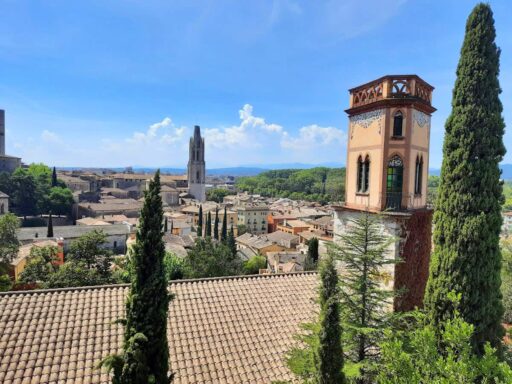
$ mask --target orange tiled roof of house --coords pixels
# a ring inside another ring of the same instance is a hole
[[[171,368],[175,374],[174,384],[195,383],[270,383],[277,380],[289,380],[293,378],[284,361],[286,353],[295,342],[294,334],[299,331],[299,324],[314,317],[317,280],[316,273],[297,273],[293,274],[232,277],[171,282],[170,289],[175,295],[169,310],[168,332]],[[123,335],[122,327],[111,322],[124,316],[125,298],[128,291],[128,285],[110,286],[0,293],[0,382],[5,384],[24,383],[110,383],[108,374],[95,368],[99,361],[108,354],[120,351]]]

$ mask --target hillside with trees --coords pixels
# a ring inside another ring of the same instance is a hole
[[[236,186],[239,191],[246,191],[253,194],[258,194],[268,197],[281,197],[299,200],[317,201],[322,203],[326,203],[330,201],[339,201],[343,200],[345,191],[345,168],[336,168],[318,167],[310,169],[295,169],[273,170],[264,172],[256,176],[248,177],[242,177],[237,179]]]

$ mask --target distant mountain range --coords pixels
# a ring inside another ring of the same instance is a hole
[[[246,166],[207,169],[207,175],[214,176],[254,176],[269,170],[284,169],[309,169],[317,167],[326,167],[337,168],[344,167],[344,165],[340,163],[333,163],[310,164],[298,163],[266,164],[262,167]],[[502,174],[502,178],[506,180],[512,180],[512,164],[501,164]],[[161,172],[171,174],[186,174],[186,168],[161,167]],[[157,169],[153,167],[140,167],[134,166],[132,168],[134,172],[140,172],[149,173],[153,172]],[[99,170],[100,168],[80,167],[58,167],[62,170]],[[428,174],[440,176],[440,169],[430,169]],[[121,172],[125,170],[125,167],[114,167],[112,168],[102,168]]]

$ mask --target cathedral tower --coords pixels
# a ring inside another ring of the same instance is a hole
[[[350,108],[346,110],[349,117],[349,130],[347,150],[345,203],[336,208],[335,233],[342,234],[350,220],[365,211],[381,214],[383,231],[399,240],[390,246],[390,252],[404,261],[391,267],[389,272],[395,289],[405,289],[406,293],[395,301],[395,309],[411,309],[415,306],[421,306],[427,277],[431,243],[431,227],[432,211],[427,204],[427,190],[430,134],[430,118],[435,109],[431,104],[433,87],[415,75],[396,75],[383,77],[350,90]]]
[[[199,126],[194,126],[194,135],[190,138],[189,149],[188,176],[188,182],[189,194],[193,196],[197,201],[203,202],[206,200],[205,183],[206,172],[205,169],[205,159],[204,155],[205,151],[204,144],[204,138],[201,137],[200,128]]]

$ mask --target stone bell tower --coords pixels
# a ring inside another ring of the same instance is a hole
[[[345,204],[336,207],[335,224],[335,235],[343,233],[350,219],[366,211],[381,214],[383,231],[399,240],[390,246],[389,252],[403,260],[398,264],[390,267],[391,283],[395,289],[404,289],[406,293],[394,301],[395,310],[406,310],[422,305],[424,291],[428,274],[428,268],[431,246],[431,231],[432,211],[427,205],[427,191],[430,131],[430,116],[436,110],[431,104],[433,87],[416,75],[390,75],[350,89],[350,108],[345,111],[349,117],[349,130],[347,151]]]
[[[204,138],[201,137],[200,128],[199,126],[194,126],[194,135],[190,138],[189,149],[188,176],[188,184],[189,194],[193,196],[197,201],[203,202],[206,200],[205,181],[206,174],[205,167],[205,147]]]

